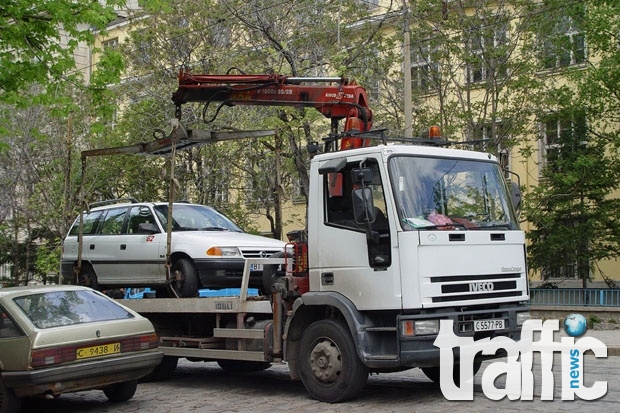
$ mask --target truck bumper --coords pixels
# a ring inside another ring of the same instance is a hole
[[[529,312],[527,305],[519,305],[492,309],[483,309],[435,314],[429,314],[410,316],[403,315],[398,317],[397,321],[399,326],[405,321],[412,320],[423,320],[436,319],[453,321],[453,332],[455,336],[472,338],[474,343],[479,340],[504,336],[516,342],[520,340],[522,326],[517,324],[517,312]],[[399,327],[399,347],[400,362],[403,366],[418,367],[440,366],[440,348],[434,344],[439,334],[422,335],[410,337],[405,337]],[[504,320],[504,328],[484,331],[474,331],[474,321],[497,320]],[[500,350],[496,355],[484,356],[478,355],[477,357],[484,359],[502,357],[506,353]],[[456,345],[452,351],[456,364],[460,356],[460,348]]]

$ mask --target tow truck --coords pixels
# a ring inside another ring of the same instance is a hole
[[[441,138],[394,143],[382,136],[377,145],[372,130],[372,115],[364,88],[344,78],[302,78],[279,75],[194,75],[181,71],[178,88],[173,96],[177,117],[169,137],[133,147],[132,152],[158,154],[229,139],[217,132],[186,128],[180,123],[183,103],[312,107],[331,120],[331,131],[322,150],[311,158],[307,228],[290,232],[286,250],[273,257],[247,260],[239,294],[198,298],[148,298],[122,302],[150,319],[156,329],[165,358],[155,374],[162,377],[172,373],[180,357],[193,361],[215,361],[224,369],[242,371],[266,369],[273,363],[288,363],[291,379],[300,379],[312,398],[331,403],[346,401],[360,395],[370,373],[386,373],[419,367],[433,381],[439,381],[440,349],[434,346],[441,320],[452,320],[455,335],[477,339],[505,336],[518,341],[523,323],[529,316],[525,237],[518,224],[509,187],[497,159],[491,154],[445,147]],[[249,266],[263,264],[263,296],[248,295]],[[474,361],[474,374],[481,364],[480,353]],[[344,120],[343,132],[339,132],[340,121]]]

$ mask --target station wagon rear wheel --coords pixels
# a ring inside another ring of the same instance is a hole
[[[171,269],[171,286],[179,297],[196,297],[198,294],[198,279],[197,272],[191,260],[184,258],[179,258],[173,262]]]

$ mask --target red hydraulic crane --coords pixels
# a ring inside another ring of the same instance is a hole
[[[254,75],[193,75],[182,70],[179,75],[179,86],[172,98],[177,107],[177,117],[180,117],[180,105],[190,102],[199,102],[207,104],[215,102],[230,106],[239,105],[313,107],[331,120],[331,136],[339,136],[339,121],[345,119],[341,144],[341,149],[348,149],[368,145],[368,140],[354,135],[359,132],[368,132],[372,126],[372,112],[368,105],[368,98],[364,88],[345,78],[331,77],[292,77],[276,74]]]

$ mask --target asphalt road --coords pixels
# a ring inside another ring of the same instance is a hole
[[[514,412],[523,411],[546,412],[620,412],[620,357],[612,356],[604,359],[586,355],[584,359],[584,385],[591,386],[594,381],[607,381],[608,391],[604,397],[593,401],[561,401],[561,371],[558,354],[554,360],[554,401],[540,401],[541,379],[540,365],[534,361],[534,401],[489,400],[482,391],[482,375],[489,362],[485,362],[475,378],[474,401],[449,401],[445,399],[439,387],[426,378],[418,368],[404,372],[371,376],[363,393],[358,399],[341,404],[327,404],[311,399],[300,382],[290,381],[286,365],[276,365],[263,372],[243,374],[231,374],[223,372],[215,363],[191,362],[182,359],[173,377],[166,381],[140,384],[134,398],[125,403],[115,404],[109,403],[101,391],[91,391],[65,395],[53,400],[26,400],[21,412],[72,413],[101,412],[286,412],[340,412],[344,413],[391,412]]]

